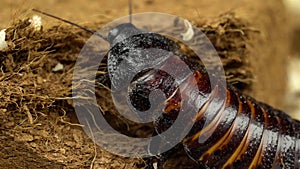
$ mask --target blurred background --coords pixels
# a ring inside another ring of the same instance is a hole
[[[287,111],[293,114],[299,119],[300,119],[300,0],[284,0],[284,2],[290,16],[292,27],[291,25],[292,36],[291,41],[292,39],[291,46],[291,55],[288,59],[289,63],[288,68],[288,83],[286,99],[286,111]]]

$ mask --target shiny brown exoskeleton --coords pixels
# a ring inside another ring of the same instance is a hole
[[[182,142],[185,150],[191,158],[207,168],[263,168],[267,169],[272,168],[299,168],[299,128],[300,124],[299,121],[293,119],[284,113],[269,106],[258,102],[251,98],[240,93],[230,87],[227,90],[227,96],[223,109],[219,110],[217,114],[210,124],[203,129],[203,125],[206,117],[210,111],[209,107],[214,107],[215,102],[209,102],[216,96],[217,88],[213,89],[211,93],[206,93],[207,101],[199,109],[199,113],[191,123],[195,123],[192,129]],[[163,116],[155,124],[158,134],[170,126],[175,119],[178,107],[179,103],[179,94],[175,94],[173,98],[168,100]],[[207,76],[195,70],[195,78],[197,78],[197,83],[202,91],[209,91],[209,84]],[[206,133],[210,133],[210,137],[205,142],[201,142],[201,137],[205,137]],[[148,81],[143,84],[149,84]],[[168,153],[163,154],[168,156]]]
[[[194,124],[192,129],[182,142],[184,149],[192,159],[198,162],[202,167],[209,168],[260,168],[264,169],[275,168],[299,168],[300,140],[300,122],[291,118],[287,114],[242,94],[230,86],[226,88],[226,99],[221,109],[213,110],[220,105],[217,98],[219,89],[226,86],[218,86],[211,89],[209,78],[203,67],[199,65],[195,67],[193,63],[189,63],[188,59],[184,61],[194,70],[194,77],[199,88],[199,96],[195,102],[201,102],[198,113],[191,122]],[[172,80],[167,74],[162,71],[156,70],[148,70],[132,81],[131,94],[131,100],[138,110],[150,106],[146,100],[152,90],[160,89],[166,94],[167,100],[163,115],[154,122],[157,134],[161,133],[171,126],[176,119],[181,103],[189,96],[180,97],[189,91],[180,91],[173,85]],[[211,113],[215,113],[214,118],[204,127],[205,120]],[[180,59],[189,58],[175,51],[173,53]],[[163,168],[163,163],[159,162],[158,168]],[[168,152],[161,155],[168,156]],[[203,141],[209,134],[210,137]],[[196,82],[191,79],[190,83]],[[170,153],[175,153],[171,149]],[[152,166],[147,167],[152,169]]]
[[[148,48],[155,48],[167,51],[168,55],[161,55],[155,60],[158,62],[172,56],[173,63],[183,60],[193,72],[193,76],[186,80],[191,84],[194,83],[198,86],[199,92],[195,94],[194,104],[198,105],[198,112],[196,116],[192,118],[190,122],[193,126],[191,130],[181,143],[189,156],[198,163],[200,168],[240,168],[238,169],[248,168],[252,169],[257,168],[263,169],[276,168],[299,168],[300,142],[300,122],[291,118],[286,114],[265,104],[259,102],[252,98],[242,94],[229,85],[211,87],[208,75],[204,67],[196,62],[189,60],[189,56],[179,52],[179,47],[174,41],[159,34],[146,32],[137,28],[132,24],[129,23],[118,26],[112,30],[108,38],[104,38],[111,44],[111,48],[108,54],[108,71],[112,87],[116,89],[122,87],[121,81],[128,78],[135,66],[142,62],[149,62],[152,58],[145,59],[141,53]],[[159,134],[171,127],[173,123],[176,119],[182,104],[190,95],[184,94],[190,91],[188,86],[181,90],[178,89],[179,84],[174,83],[174,77],[172,77],[161,69],[151,69],[141,70],[133,79],[130,84],[129,93],[129,98],[134,108],[141,111],[146,110],[151,106],[149,100],[149,94],[155,90],[161,90],[167,98],[164,102],[165,106],[161,116],[154,121],[155,134]],[[161,154],[161,158],[158,159],[158,168],[162,169],[166,157],[180,146],[176,147],[172,150]],[[226,96],[225,103],[218,99],[220,89],[226,90]],[[128,61],[128,67],[119,68],[120,61]],[[150,158],[147,168],[153,168]],[[149,143],[149,151],[154,148]],[[222,104],[221,108],[216,109],[214,108]],[[163,64],[161,68],[170,66]]]

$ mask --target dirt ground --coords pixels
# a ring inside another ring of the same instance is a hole
[[[12,50],[0,55],[1,64],[0,89],[0,129],[3,131],[0,136],[1,144],[4,148],[0,153],[0,168],[37,168],[41,167],[46,168],[143,168],[144,164],[141,159],[135,159],[121,158],[109,153],[94,145],[82,130],[74,112],[71,96],[71,87],[72,73],[77,56],[82,46],[90,35],[83,31],[48,17],[42,16],[43,31],[39,32],[34,31],[26,19],[32,17],[35,13],[29,9],[35,8],[58,16],[79,24],[95,29],[108,22],[128,14],[128,2],[124,0],[107,1],[103,0],[68,0],[64,1],[56,0],[43,1],[27,0],[0,0],[0,29],[7,29],[7,39],[14,39],[8,45]],[[289,25],[281,2],[270,0],[261,5],[261,0],[256,0],[249,4],[249,0],[233,0],[229,3],[222,3],[218,0],[206,1],[202,0],[198,1],[190,0],[185,1],[175,0],[166,1],[150,0],[133,0],[133,13],[152,11],[168,13],[189,19],[192,23],[203,29],[217,49],[226,68],[227,80],[235,84],[237,88],[259,100],[280,108],[284,108],[283,98],[286,88],[286,65],[288,61]],[[193,168],[194,163],[188,160],[185,155],[178,155],[175,159],[184,159],[170,162],[171,167],[178,163],[185,168]],[[53,68],[59,63],[64,65],[63,71],[53,72]],[[104,109],[104,112],[113,112],[108,104]],[[99,97],[103,99],[108,99],[104,91]],[[267,64],[271,64],[274,66],[266,69]],[[122,123],[116,127],[124,128]],[[144,131],[135,126],[136,130]],[[258,14],[250,13],[255,10]],[[112,118],[116,118],[113,113]]]
[[[33,14],[27,9],[36,8],[42,10],[81,24],[88,23],[94,23],[105,18],[111,20],[128,14],[128,0],[122,0],[109,1],[101,0],[88,0],[90,1],[78,0],[74,1],[68,0],[64,1],[54,0],[45,1],[23,0],[10,1],[8,0],[3,0],[1,3],[2,10],[0,12],[0,19],[1,27],[7,27],[12,20],[12,19],[20,16],[24,17]],[[219,15],[225,11],[229,11],[233,9],[237,9],[243,6],[246,1],[233,1],[230,3],[216,6],[218,1],[213,0],[209,2],[205,1],[197,1],[190,0],[186,1],[174,0],[169,1],[147,0],[143,0],[141,1],[134,1],[133,4],[134,13],[145,12],[149,11],[154,12],[162,12],[179,15],[185,18],[206,17]],[[58,22],[48,18],[44,18],[46,24]],[[198,10],[204,7],[209,9],[204,13]]]

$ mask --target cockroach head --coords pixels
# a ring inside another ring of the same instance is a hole
[[[167,59],[174,54],[175,51],[177,51],[178,47],[173,41],[159,34],[145,31],[136,28],[130,24],[124,24],[118,26],[110,31],[109,39],[112,39],[112,43],[111,48],[108,54],[108,59],[107,66],[112,85],[113,88],[117,89],[121,88],[131,80],[135,77],[133,76],[146,69],[153,68],[159,68],[164,62]]]
[[[122,41],[127,38],[136,34],[141,34],[139,33],[145,32],[135,27],[133,24],[129,23],[123,23],[125,24],[121,24],[113,28],[109,31],[108,38],[107,38],[112,48],[115,44]]]

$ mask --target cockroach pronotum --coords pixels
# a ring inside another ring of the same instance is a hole
[[[300,168],[300,122],[292,118],[282,111],[273,108],[267,104],[261,103],[250,97],[242,94],[230,85],[211,88],[209,78],[205,69],[202,65],[189,60],[189,56],[179,51],[179,47],[177,43],[169,38],[159,34],[145,31],[137,28],[131,22],[120,25],[112,29],[107,37],[71,22],[44,12],[34,9],[35,11],[71,24],[91,33],[95,33],[101,38],[109,42],[111,47],[108,53],[108,58],[107,65],[112,87],[117,88],[122,86],[119,80],[126,79],[130,73],[135,73],[128,68],[118,68],[120,62],[125,60],[130,61],[134,65],[144,61],[141,50],[149,48],[161,49],[172,53],[172,60],[175,64],[179,60],[183,60],[190,68],[193,72],[193,77],[195,81],[187,79],[189,83],[195,83],[200,91],[197,95],[195,102],[200,103],[198,109],[198,113],[189,123],[193,123],[193,127],[180,143],[190,158],[197,162],[200,168],[222,168],[226,169],[231,168],[258,168],[262,169],[277,168]],[[179,95],[190,88],[179,91],[178,84],[174,85],[174,79],[167,73],[162,70],[152,68],[139,72],[131,81],[129,89],[129,99],[132,103],[135,109],[142,110],[147,109],[151,106],[149,100],[149,94],[155,90],[159,90],[163,91],[167,98],[164,102],[165,107],[161,115],[154,122],[155,134],[158,135],[167,129],[172,126],[178,115],[181,104],[187,96]],[[160,154],[158,160],[158,168],[162,169],[166,158],[171,154],[178,149],[179,145],[168,151]],[[221,89],[226,91],[224,103],[218,103],[218,93]],[[149,157],[146,168],[153,169],[153,160]],[[214,117],[210,120],[208,125],[203,125],[212,113],[215,113]],[[221,104],[222,106],[219,110],[211,109]],[[149,151],[156,149],[149,143]],[[210,137],[206,139],[201,139],[209,134]]]

